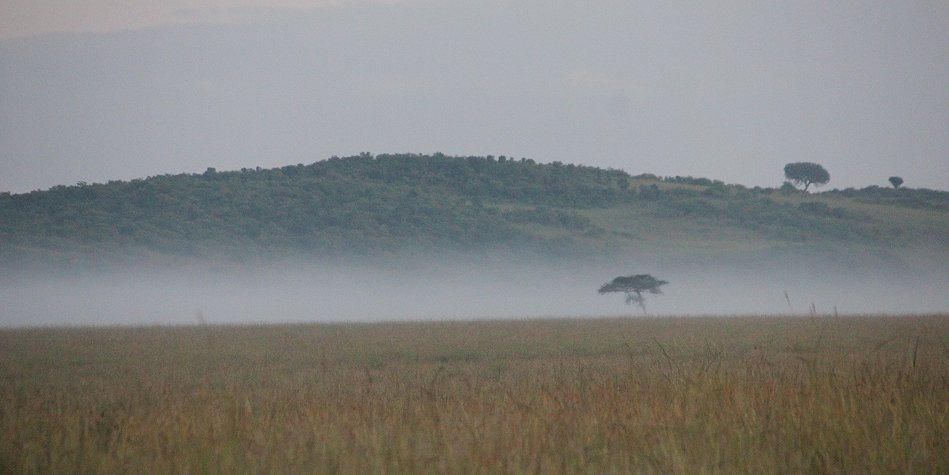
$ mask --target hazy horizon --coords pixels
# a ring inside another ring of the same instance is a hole
[[[512,259],[494,255],[446,259],[432,256],[403,260],[300,260],[221,266],[196,263],[159,266],[119,265],[96,269],[83,265],[67,271],[21,271],[0,281],[0,327],[51,326],[325,323],[358,322],[644,316],[639,306],[625,305],[623,294],[598,295],[597,288],[617,275],[646,272],[669,281],[661,295],[647,295],[646,303],[649,316],[732,315],[810,315],[812,304],[819,315],[940,313],[949,310],[949,296],[943,290],[949,276],[939,265],[878,272],[870,264],[859,268],[852,263],[792,255],[749,262],[675,262],[653,256],[604,259]]]
[[[889,175],[903,176],[906,186],[949,190],[949,87],[949,5],[941,2],[894,3],[881,1],[828,4],[783,4],[733,1],[714,5],[656,4],[635,2],[383,1],[222,0],[212,5],[182,0],[158,4],[85,0],[65,5],[9,0],[0,4],[0,191],[24,192],[59,185],[218,169],[268,168],[361,153],[441,152],[451,155],[503,155],[624,169],[631,174],[694,175],[752,186],[780,186],[785,162],[818,161],[831,172],[830,188],[886,186]]]

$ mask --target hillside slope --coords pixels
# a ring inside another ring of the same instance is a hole
[[[815,194],[746,187],[690,177],[660,178],[650,175],[629,176],[625,171],[501,157],[453,157],[442,155],[363,155],[279,168],[159,176],[129,181],[64,186],[23,194],[0,194],[0,259],[7,263],[54,262],[92,259],[106,261],[141,255],[231,259],[252,256],[395,255],[433,251],[478,252],[500,249],[549,256],[643,253],[687,260],[696,256],[734,256],[801,248],[899,254],[904,249],[928,249],[942,258],[949,247],[949,192],[876,188],[837,190]]]

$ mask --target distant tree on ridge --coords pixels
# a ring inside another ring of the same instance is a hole
[[[821,186],[828,183],[830,179],[829,173],[821,165],[810,162],[796,162],[785,165],[784,170],[785,176],[787,180],[799,186],[803,185],[803,191],[807,191],[810,185]]]

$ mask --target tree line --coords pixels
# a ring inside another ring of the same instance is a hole
[[[820,202],[795,203],[780,199],[781,189],[727,185],[720,181],[689,177],[630,176],[626,171],[552,162],[546,165],[526,158],[402,154],[375,155],[365,154],[269,169],[261,168],[159,176],[127,181],[63,186],[21,194],[0,193],[0,257],[21,256],[30,249],[87,252],[120,249],[145,249],[151,252],[193,255],[291,250],[322,253],[396,250],[412,247],[462,250],[502,245],[549,250],[607,241],[616,237],[609,222],[591,221],[588,210],[627,206],[656,219],[709,219],[751,229],[775,239],[798,240],[818,235],[847,240],[871,240],[888,238],[847,210]],[[873,187],[862,190],[834,190],[825,194],[899,206],[946,208],[949,193],[926,190],[889,190]]]

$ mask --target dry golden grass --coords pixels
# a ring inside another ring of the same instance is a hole
[[[15,473],[163,472],[522,473],[701,473],[706,472],[949,473],[949,316],[894,317],[712,318],[616,319],[342,325],[72,329],[21,329],[0,331],[0,471]]]

